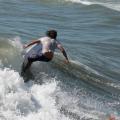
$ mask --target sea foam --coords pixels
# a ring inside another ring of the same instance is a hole
[[[33,84],[31,81],[28,83],[24,83],[24,81],[22,77],[20,77],[19,73],[9,68],[3,68],[5,69],[0,69],[0,119],[3,120],[57,120],[61,118],[62,119],[60,116],[60,114],[57,109],[55,99],[53,93],[54,93],[56,89],[57,84],[54,80],[52,83],[46,83],[42,85],[37,84]],[[64,118],[63,118],[64,120],[66,119]]]
[[[67,0],[65,1],[69,1],[77,3],[80,3],[86,5],[92,5],[94,3],[84,0]]]

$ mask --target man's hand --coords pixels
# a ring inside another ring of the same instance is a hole
[[[24,50],[26,47],[27,49],[27,45],[23,45]]]
[[[70,63],[69,60],[65,59],[64,62],[65,64],[69,64]]]

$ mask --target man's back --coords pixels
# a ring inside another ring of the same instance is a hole
[[[39,39],[41,44],[42,44],[42,53],[43,53],[50,52],[48,51],[54,52],[58,45],[59,44],[60,44],[57,40],[53,39],[52,39],[49,37],[43,37]]]

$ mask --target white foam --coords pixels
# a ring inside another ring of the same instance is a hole
[[[7,68],[4,69],[0,69],[0,120],[63,120],[61,119],[67,120],[67,118],[63,117],[62,119],[58,110],[57,111],[56,102],[53,93],[54,93],[57,85],[57,84],[54,80],[52,83],[48,83],[41,85],[34,84],[31,82],[30,82],[27,84],[24,83],[23,78],[20,77],[18,72],[15,71]]]
[[[96,3],[94,3],[89,1],[83,0],[67,0],[65,1],[70,1],[76,3],[80,3],[86,5],[91,5]]]

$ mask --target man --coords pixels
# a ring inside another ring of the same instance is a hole
[[[26,48],[32,45],[37,44],[38,44],[37,52],[34,52],[34,46],[25,56],[25,57],[22,67],[22,72],[24,72],[28,69],[29,69],[32,63],[36,61],[40,61],[47,62],[51,61],[54,55],[54,52],[57,47],[63,54],[65,58],[65,62],[68,63],[69,63],[69,61],[66,53],[64,48],[62,46],[60,42],[56,40],[57,36],[57,31],[55,30],[50,30],[46,32],[46,36],[33,41],[29,44],[23,47]]]

